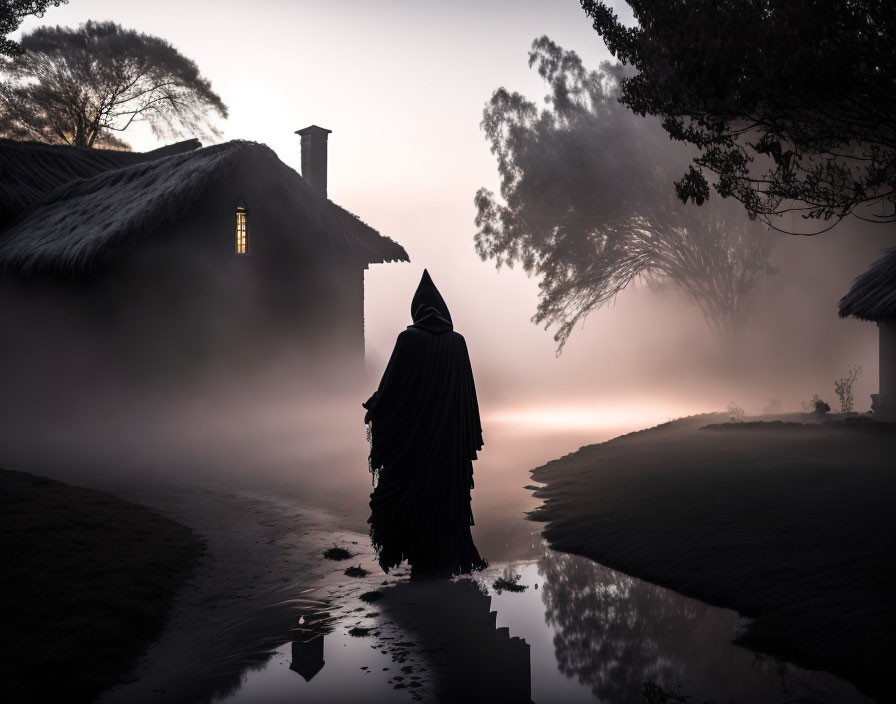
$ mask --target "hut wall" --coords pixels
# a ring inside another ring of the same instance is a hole
[[[252,375],[268,371],[320,376],[322,368],[342,376],[360,373],[363,363],[363,264],[343,250],[333,248],[296,213],[284,209],[276,191],[282,186],[248,170],[242,170],[210,190],[183,220],[135,245],[99,278],[97,300],[111,302],[114,312],[106,314],[120,331],[128,360],[133,360],[141,375],[192,376],[202,372]],[[243,202],[248,208],[249,255],[236,254],[236,206]]]
[[[273,384],[282,379],[316,379],[320,384],[361,375],[363,368],[363,273],[366,263],[342,248],[335,248],[303,219],[302,213],[284,206],[286,186],[257,164],[241,164],[200,198],[186,216],[133,243],[119,256],[77,276],[0,277],[0,309],[7,323],[2,338],[5,370],[21,378],[31,376],[52,386],[71,381],[90,387],[101,381],[180,386],[267,375]],[[236,254],[236,207],[242,200],[249,208],[250,255]]]
[[[878,403],[882,412],[887,416],[896,417],[896,320],[879,321],[879,394]]]

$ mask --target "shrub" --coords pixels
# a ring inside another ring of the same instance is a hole
[[[835,380],[834,385],[835,392],[839,400],[841,412],[848,413],[853,411],[854,405],[853,386],[861,374],[863,369],[861,365],[851,365],[848,369],[847,376]]]
[[[807,402],[803,402],[802,405],[805,410],[817,414],[815,415],[823,416],[831,410],[830,405],[823,400],[816,394]]]
[[[728,404],[726,411],[730,418],[731,422],[741,422],[744,420],[745,412],[743,408],[740,407],[733,401]]]

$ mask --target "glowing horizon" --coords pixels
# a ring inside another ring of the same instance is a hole
[[[627,406],[620,406],[615,403],[541,405],[510,410],[496,411],[483,416],[483,423],[515,424],[524,427],[544,429],[566,429],[577,431],[592,428],[623,428],[627,427],[648,428],[677,418],[709,411],[705,408],[694,408],[648,401]]]

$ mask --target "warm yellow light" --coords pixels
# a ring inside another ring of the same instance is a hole
[[[236,213],[236,254],[248,254],[248,238],[247,213],[244,208],[238,206]]]

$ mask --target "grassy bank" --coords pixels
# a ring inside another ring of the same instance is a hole
[[[0,669],[5,703],[47,701],[88,702],[123,678],[149,642],[160,634],[175,592],[202,552],[202,545],[189,529],[140,506],[98,491],[71,486],[20,472],[0,470],[0,563],[3,567],[0,595],[0,618],[5,636],[0,643]]]
[[[716,605],[727,606],[755,619],[739,642],[806,666],[841,674],[872,695],[887,701],[896,690],[896,677],[891,664],[896,623],[896,500],[896,427],[870,423],[831,423],[819,424],[743,423],[700,429],[728,418],[706,416],[684,419],[585,448],[533,470],[534,479],[547,485],[535,493],[545,504],[532,517],[547,522],[544,534],[554,548],[583,556]]]

